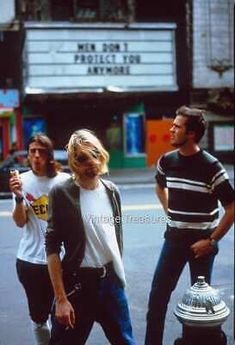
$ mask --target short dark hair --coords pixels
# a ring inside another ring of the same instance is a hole
[[[180,115],[186,117],[187,119],[186,123],[185,124],[187,132],[192,131],[195,133],[195,141],[198,143],[200,141],[204,134],[206,129],[206,122],[204,118],[205,112],[204,110],[196,108],[191,108],[186,106],[182,106],[176,110],[176,115]]]
[[[54,155],[53,150],[54,150],[52,141],[47,135],[39,133],[37,133],[37,134],[31,137],[27,145],[27,150],[29,151],[29,145],[35,142],[40,144],[46,149],[47,153],[47,171],[46,175],[51,178],[55,176],[56,176],[57,172],[56,165],[54,159]]]

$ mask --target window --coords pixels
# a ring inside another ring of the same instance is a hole
[[[84,22],[85,21],[98,21],[99,19],[99,0],[75,0],[75,7],[74,5],[75,10],[74,17],[75,15],[75,20]]]
[[[74,0],[65,0],[67,1],[61,0],[49,0],[50,4],[50,7],[51,19],[55,21],[68,21],[73,19],[74,13]]]
[[[181,13],[180,10],[182,6],[181,6],[183,2],[182,0],[176,0],[174,1],[170,0],[166,0],[163,2],[156,2],[156,0],[137,0],[136,3],[135,7],[136,6],[135,10],[136,14],[136,21],[141,22],[154,22],[159,21],[164,22],[171,21],[169,22],[175,21],[175,18]]]
[[[17,0],[17,6],[18,16],[27,21],[66,21],[89,22],[123,22],[127,21],[127,16],[133,12],[134,6],[130,5],[135,1],[133,0],[63,0]]]

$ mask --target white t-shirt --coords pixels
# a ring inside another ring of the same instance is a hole
[[[104,186],[100,181],[99,186],[93,190],[84,189],[80,186],[80,198],[81,212],[86,234],[86,242],[85,255],[80,267],[99,267],[111,261],[113,262],[115,271],[125,286],[125,276],[122,259],[120,253],[116,236],[115,231],[114,221],[112,207]]]
[[[30,170],[20,175],[22,182],[22,189],[24,197],[24,203],[28,209],[27,214],[28,220],[23,229],[22,236],[19,245],[17,256],[17,258],[31,263],[40,264],[47,264],[47,261],[45,249],[45,238],[44,238],[47,225],[48,196],[49,191],[55,184],[63,181],[69,178],[71,176],[67,173],[59,172],[55,177],[51,178],[44,176],[37,176]],[[15,200],[14,205],[15,207]]]

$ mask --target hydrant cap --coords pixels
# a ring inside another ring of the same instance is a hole
[[[205,281],[205,276],[198,276],[197,281],[191,288],[189,288],[183,296],[182,301],[178,303],[174,311],[174,313],[179,321],[185,325],[193,327],[213,327],[222,325],[229,315],[230,311],[229,309],[221,298],[217,290],[208,285]]]

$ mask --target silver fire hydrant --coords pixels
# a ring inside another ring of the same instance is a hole
[[[199,276],[196,283],[190,288],[186,292],[183,296],[182,301],[178,303],[174,311],[174,313],[177,318],[183,325],[183,331],[182,338],[176,339],[174,345],[206,345],[210,344],[215,345],[227,345],[227,338],[221,327],[224,322],[230,314],[230,310],[222,300],[217,290],[208,285],[205,281],[205,277]]]

